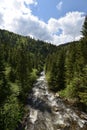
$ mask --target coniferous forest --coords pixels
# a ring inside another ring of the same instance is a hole
[[[68,99],[71,99],[77,103],[83,104],[81,105],[83,106],[84,104],[86,109],[87,107],[87,18],[86,16],[82,29],[83,38],[78,41],[74,41],[70,43],[63,45],[57,47],[57,51],[51,55],[48,55],[45,69],[48,81],[50,91],[51,90],[57,92],[59,92],[61,96],[62,96]],[[87,112],[87,109],[86,110]]]
[[[0,129],[3,130],[14,130],[22,118],[24,113],[24,105],[26,104],[26,100],[28,95],[32,88],[33,84],[37,78],[39,74],[43,69],[46,57],[49,54],[56,50],[55,46],[47,43],[45,43],[42,41],[34,41],[36,40],[29,38],[31,37],[25,37],[9,32],[4,30],[0,30]]]
[[[13,130],[17,127],[18,123],[19,122],[20,122],[25,112],[24,107],[25,106],[27,97],[31,91],[33,86],[33,84],[42,70],[43,70],[44,68],[47,79],[49,88],[49,90],[53,91],[57,93],[58,92],[60,96],[64,98],[73,100],[77,105],[81,104],[83,109],[87,112],[86,107],[87,109],[87,17],[86,15],[85,20],[81,31],[83,36],[79,41],[75,41],[58,46],[53,45],[39,40],[35,40],[28,37],[21,36],[5,30],[0,30],[0,129],[3,130]]]

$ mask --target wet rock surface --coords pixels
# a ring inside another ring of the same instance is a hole
[[[48,91],[47,84],[45,77],[44,71],[43,73],[42,71],[40,78],[38,78],[36,84],[35,82],[34,87],[31,94],[29,94],[28,101],[29,112],[27,118],[25,128],[25,130],[87,130],[87,117],[86,113],[82,112],[79,111],[72,108],[68,105],[60,98],[58,94],[55,95],[54,93]]]

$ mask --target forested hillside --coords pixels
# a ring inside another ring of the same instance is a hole
[[[54,45],[48,44],[38,40],[37,42],[36,40],[29,38],[31,37],[25,37],[9,32],[4,30],[0,30],[0,129],[3,130],[14,130],[22,118],[24,113],[24,106],[26,102],[29,91],[31,91],[32,86],[38,75],[43,69],[46,57],[49,54],[56,50],[56,48]]]
[[[44,68],[45,65],[45,71],[50,91],[51,90],[57,92],[59,92],[60,96],[65,97],[63,98],[71,99],[77,103],[81,103],[81,104],[86,106],[85,109],[86,111],[87,103],[87,18],[86,16],[85,21],[82,30],[83,37],[81,40],[73,42],[58,46],[58,47],[51,44],[46,43],[42,41],[32,39],[28,37],[21,36],[5,30],[0,30],[0,129],[3,130],[14,130],[23,117],[24,111],[24,105],[25,107],[27,97],[32,88],[33,84],[37,78],[39,74]]]
[[[85,105],[85,109],[87,112],[87,18],[86,16],[85,21],[82,30],[83,38],[79,41],[72,42],[58,47],[56,52],[53,54],[48,56],[46,63],[46,65],[45,69],[48,81],[49,87],[52,91],[59,92],[61,96],[65,97],[70,100],[71,99],[77,103],[80,104],[82,103],[82,106]]]

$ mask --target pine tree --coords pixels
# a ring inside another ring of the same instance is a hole
[[[4,103],[4,101],[6,98],[10,93],[10,87],[7,81],[5,74],[5,70],[4,61],[3,53],[3,49],[0,45],[0,104]]]
[[[87,15],[86,15],[84,23],[82,29],[82,31],[81,31],[85,39],[86,37],[87,39]]]
[[[49,72],[50,74],[49,79],[48,83],[49,81],[49,88],[54,91],[58,91],[65,88],[65,56],[64,49],[62,49],[56,53],[53,54],[51,60],[49,60],[46,67],[48,67],[45,69],[49,70],[47,73]]]

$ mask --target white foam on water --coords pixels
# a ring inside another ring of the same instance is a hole
[[[40,109],[34,109],[34,107],[32,107],[32,109],[30,105],[30,113],[29,119],[30,117],[30,121],[32,124],[32,130],[34,130],[33,128],[34,124],[40,120],[41,123],[43,123],[42,127],[40,126],[43,130],[44,127],[46,127],[46,130],[54,130],[54,125],[56,127],[57,125],[66,127],[67,126],[73,125],[71,123],[71,121],[76,122],[76,126],[74,127],[77,127],[77,124],[80,130],[85,126],[85,123],[87,123],[87,114],[86,116],[84,112],[82,115],[82,117],[80,116],[79,115],[73,108],[68,106],[68,105],[64,103],[62,99],[58,97],[59,98],[55,97],[55,94],[49,91],[48,88],[45,77],[44,72],[42,73],[41,74],[40,78],[37,79],[37,83],[35,85],[34,83],[33,94],[33,100],[36,100],[35,105],[39,103],[40,105],[40,102],[44,100],[45,103],[46,101],[46,106],[47,104],[49,109],[49,106],[51,110],[52,110],[50,114],[48,110],[47,112],[45,106],[44,106],[44,112],[39,110]],[[55,128],[55,130],[62,130],[60,129],[59,129]],[[41,99],[42,100],[37,100],[37,99]],[[43,107],[43,105],[41,106],[39,107]],[[39,123],[38,125],[40,125]],[[27,128],[26,130],[28,130]],[[30,128],[29,130],[31,130]],[[39,129],[39,126],[38,127]]]
[[[33,109],[31,109],[30,112],[30,114],[29,118],[30,116],[30,121],[34,124],[37,119],[38,111]]]
[[[85,121],[80,119],[78,120],[78,124],[82,129],[85,123]]]
[[[64,125],[65,124],[64,121],[63,117],[58,111],[57,116],[58,117],[55,121],[54,124]]]
[[[37,88],[34,93],[34,95],[36,98],[39,94],[39,92]]]

